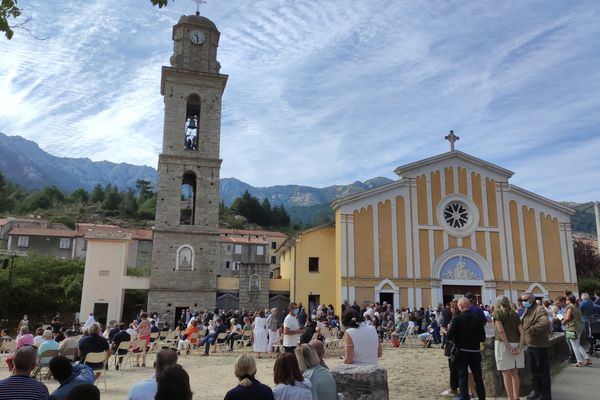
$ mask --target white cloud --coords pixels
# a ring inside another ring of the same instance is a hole
[[[219,57],[223,72],[230,75],[224,98],[221,140],[222,176],[233,176],[259,186],[293,183],[312,185],[339,184],[380,175],[391,177],[395,166],[446,151],[448,145],[442,139],[448,129],[455,129],[461,137],[458,148],[516,171],[515,183],[555,199],[589,200],[600,197],[600,189],[591,184],[599,178],[595,164],[600,145],[594,138],[600,126],[600,78],[598,46],[600,3],[501,2],[326,1],[242,0],[203,4],[203,11],[221,30]],[[0,40],[0,131],[33,139],[51,153],[155,165],[161,145],[163,104],[159,91],[161,65],[167,65],[172,48],[170,29],[180,15],[194,11],[192,2],[174,2],[162,11],[143,2],[77,1],[52,6],[41,2],[31,4],[32,29],[49,40],[39,42],[19,31],[12,41]]]

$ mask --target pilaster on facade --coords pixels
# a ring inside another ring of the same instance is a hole
[[[501,251],[501,255],[506,253],[507,256],[502,263],[502,267],[503,279],[507,279],[509,282],[516,279],[514,252],[513,246],[511,221],[509,209],[509,198],[507,198],[507,185],[497,181],[496,186],[496,200],[498,215],[501,219],[498,221],[501,230],[500,235],[501,248],[505,251]]]
[[[521,251],[521,255],[523,270],[523,275],[525,280],[528,281],[529,279],[528,263],[527,256],[528,250],[526,246],[526,242],[524,228],[524,219],[523,210],[521,206],[517,203],[518,226]]]
[[[397,214],[397,204],[394,198],[391,202],[391,222],[392,244],[392,255],[393,273],[393,277],[396,278],[399,276],[398,271],[398,237]]]
[[[535,211],[535,220],[536,228],[538,249],[537,247],[540,265],[540,271],[541,279],[544,283],[547,281],[546,276],[546,266],[545,259],[542,233],[540,219],[540,213]]]
[[[567,232],[566,223],[559,223],[560,231],[561,254],[562,256],[563,278],[565,282],[569,282],[570,280],[569,257]]]
[[[380,274],[380,270],[379,247],[379,220],[378,213],[379,207],[376,201],[372,208],[373,212],[372,217],[373,215],[373,233],[372,231],[373,239],[373,250],[374,272],[374,276],[379,278]]]

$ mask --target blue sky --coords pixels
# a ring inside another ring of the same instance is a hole
[[[214,21],[221,32],[219,55],[223,73],[230,75],[223,102],[221,147],[222,177],[234,176],[253,185],[297,184],[323,186],[392,175],[395,167],[449,150],[443,137],[452,128],[461,138],[456,148],[515,171],[512,183],[556,200],[600,200],[600,12],[600,1],[418,1],[210,0],[202,6],[202,14]],[[161,11],[145,0],[19,1],[25,15],[33,17],[28,27],[45,41],[38,41],[20,30],[11,41],[0,39],[0,131],[34,140],[45,150],[56,155],[156,166],[163,128],[163,104],[159,89],[161,65],[168,65],[172,50],[171,29],[181,15],[194,13],[195,6],[191,0],[177,0]]]

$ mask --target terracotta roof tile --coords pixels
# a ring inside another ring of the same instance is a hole
[[[81,235],[76,231],[72,230],[60,229],[34,228],[18,228],[12,229],[9,233],[9,235],[30,236],[38,236],[61,237],[68,237],[72,238]]]
[[[221,242],[229,243],[242,244],[268,245],[270,243],[260,239],[254,238],[250,238],[246,237],[242,238],[223,236],[219,238]]]

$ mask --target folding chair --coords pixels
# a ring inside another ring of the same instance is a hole
[[[105,390],[107,389],[106,380],[106,372],[105,368],[107,362],[108,354],[105,350],[104,352],[88,353],[85,358],[84,364],[92,363],[93,364],[100,364],[101,362],[101,367],[97,367],[93,369],[95,374],[97,373],[99,374],[98,379],[103,376],[104,380]]]
[[[215,347],[213,351],[214,352],[218,351],[217,350],[221,353],[227,337],[227,333],[225,332],[221,333],[220,332],[216,338],[214,345]]]
[[[416,326],[409,326],[405,331],[404,335],[400,340],[401,345],[404,344],[408,346],[409,345],[413,345],[417,344],[416,334],[417,330]]]
[[[78,353],[78,349],[76,348],[69,348],[65,350],[60,352],[60,355],[65,357],[72,361],[72,362],[76,360],[75,359]]]
[[[115,368],[121,370],[123,366],[129,360],[129,356],[130,354],[129,350],[131,346],[131,342],[129,341],[123,341],[125,342],[120,342],[118,347],[117,348],[114,353],[115,358],[114,365],[115,363]],[[119,355],[119,350],[125,350],[126,352],[125,354],[121,355]]]
[[[245,350],[247,346],[251,341],[252,337],[252,329],[244,329],[241,334],[240,338],[235,341],[242,346],[242,350]]]
[[[31,375],[33,377],[37,377],[41,382],[42,378],[42,370],[46,367],[46,379],[49,379],[50,376],[49,363],[52,358],[58,356],[59,352],[58,350],[47,350],[38,355],[38,362],[34,370]]]
[[[149,346],[148,353],[152,352],[157,349],[158,340],[160,333],[161,332],[152,332],[150,335],[150,341]]]

